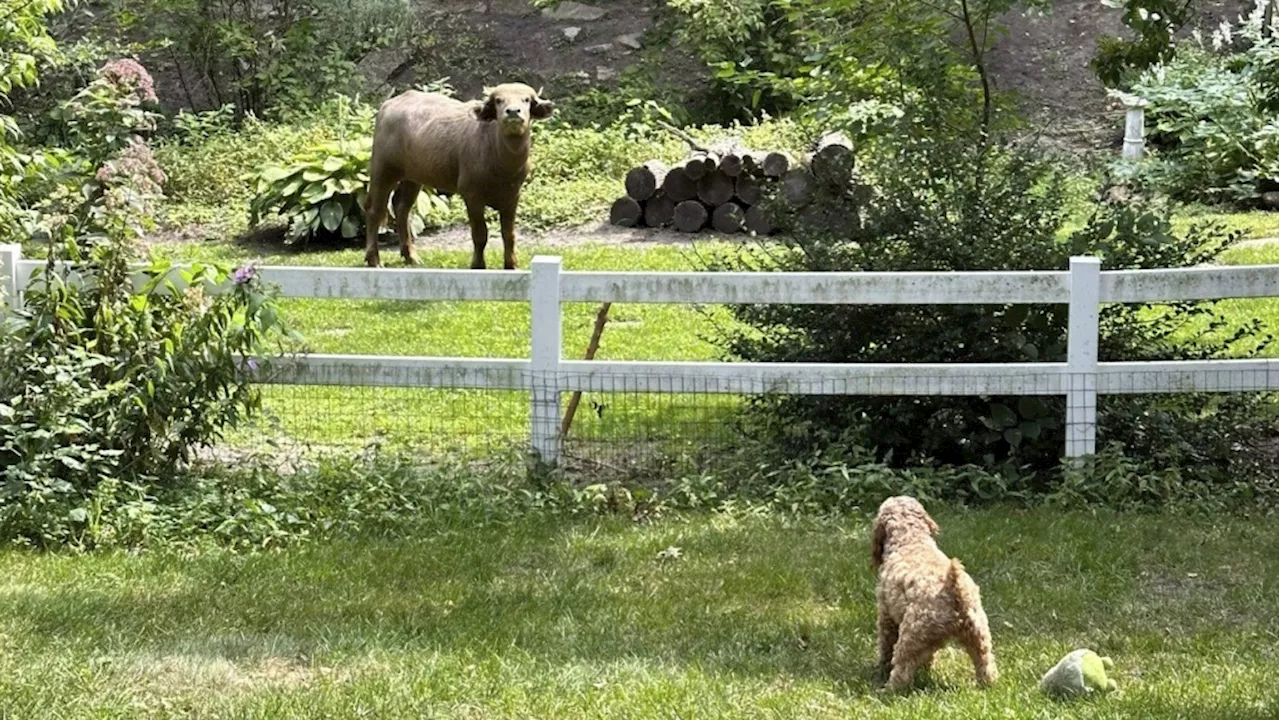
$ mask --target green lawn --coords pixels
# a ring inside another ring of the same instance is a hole
[[[527,437],[528,407],[524,393],[386,388],[269,387],[264,392],[266,404],[286,436],[314,443],[337,445],[360,444],[376,437],[397,444],[488,447]],[[527,358],[529,351],[529,306],[522,303],[450,303],[286,299],[281,305],[312,351],[323,353]],[[596,358],[635,360],[716,360],[718,348],[708,338],[715,324],[732,322],[726,308],[646,304],[615,304]],[[713,426],[716,413],[738,401],[735,397],[631,395],[599,399],[608,409],[578,415],[576,435],[635,439],[683,434],[705,435]],[[567,270],[689,270],[697,267],[694,249],[676,246],[637,248],[591,244],[569,247],[541,247],[533,244],[520,250],[524,261],[539,253],[562,255]],[[363,255],[359,249],[281,253],[258,257],[243,246],[221,243],[160,245],[156,252],[183,260],[257,261],[263,264],[298,264],[360,267]],[[1214,307],[1229,323],[1217,332],[1230,333],[1257,318],[1272,338],[1280,334],[1277,299],[1222,301]],[[563,317],[565,358],[580,358],[588,344],[598,305],[567,303]],[[1233,248],[1221,260],[1229,264],[1277,264],[1276,245]],[[427,267],[466,267],[468,251],[425,250],[422,255]],[[1189,323],[1183,332],[1189,337],[1208,334],[1206,323]],[[1242,228],[1255,221],[1252,213],[1224,216]],[[239,433],[234,442],[248,442],[262,436],[259,429]],[[1253,347],[1247,341],[1239,343],[1237,355],[1247,356]],[[1273,339],[1262,354],[1274,356],[1278,346]]]
[[[288,437],[328,445],[359,444],[377,436],[395,444],[456,447],[459,443],[483,448],[528,438],[528,401],[525,392],[373,388],[270,387],[264,389],[265,405]],[[320,353],[524,358],[529,356],[529,305],[522,303],[486,302],[417,302],[284,299],[281,306],[312,351]],[[719,351],[707,338],[715,322],[731,322],[724,307],[645,304],[614,304],[596,359],[659,360],[715,360]],[[609,408],[596,413],[585,406],[575,423],[575,436],[607,435],[612,427],[633,440],[650,433],[669,437],[673,429],[706,422],[705,415],[736,401],[732,398],[693,398],[632,394],[622,402],[605,401]],[[538,254],[559,254],[568,270],[688,270],[696,266],[691,249],[669,245],[640,249],[599,245],[541,248],[535,245],[521,252],[526,259]],[[363,251],[355,250],[253,256],[239,245],[217,244],[163,246],[158,252],[184,261],[205,260],[240,262],[253,258],[265,265],[324,265],[358,267],[363,263]],[[583,357],[600,306],[586,303],[567,303],[563,315],[564,356]],[[466,267],[469,252],[423,251],[426,267]],[[263,435],[258,428],[238,432],[233,442],[252,442]]]
[[[874,680],[874,579],[869,566],[865,521],[804,522],[712,515],[675,516],[644,527],[610,519],[556,525],[532,520],[496,529],[451,528],[406,541],[336,541],[257,555],[67,554],[0,553],[0,717],[13,718],[731,718],[1274,718],[1277,713],[1277,592],[1276,519],[1074,514],[994,509],[968,512],[938,511],[943,549],[963,559],[979,583],[993,627],[1001,681],[988,692],[974,688],[967,659],[955,649],[942,652],[931,677],[905,697],[886,695]],[[1083,645],[1114,657],[1120,693],[1094,702],[1060,706],[1037,693],[1038,677],[1065,653]],[[663,561],[657,554],[672,545],[681,549],[680,559]]]

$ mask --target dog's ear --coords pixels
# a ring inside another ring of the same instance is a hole
[[[873,529],[871,543],[873,569],[878,571],[883,561],[884,546],[887,539],[887,532],[883,523],[877,516]]]
[[[930,533],[930,535],[935,537],[940,534],[940,529],[938,525],[928,513],[924,511],[924,519]]]

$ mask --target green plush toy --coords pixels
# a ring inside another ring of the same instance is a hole
[[[1115,691],[1117,686],[1115,680],[1107,678],[1107,674],[1113,667],[1113,661],[1108,657],[1101,657],[1091,650],[1079,649],[1070,653],[1044,675],[1040,688],[1048,694],[1059,697],[1070,697]]]

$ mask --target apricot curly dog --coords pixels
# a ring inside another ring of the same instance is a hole
[[[953,638],[966,649],[975,667],[977,681],[982,687],[995,682],[998,676],[987,617],[981,605],[979,589],[958,560],[948,558],[937,546],[933,538],[939,531],[938,526],[916,499],[905,495],[886,499],[879,508],[872,533],[872,562],[878,573],[877,597],[879,662],[882,670],[890,671],[888,685],[895,691],[910,686],[917,669],[930,667],[935,652]]]

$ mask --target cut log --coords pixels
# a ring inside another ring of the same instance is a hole
[[[749,232],[759,236],[767,235],[773,232],[774,227],[767,214],[759,205],[748,208],[745,214],[744,221],[745,229]]]
[[[672,201],[677,203],[695,198],[697,194],[697,184],[688,174],[684,167],[677,167],[670,170],[664,179],[662,190]]]
[[[627,173],[624,183],[627,195],[638,201],[647,201],[662,184],[669,169],[665,164],[657,160],[651,160],[641,165],[633,168]]]
[[[792,160],[788,154],[780,151],[772,151],[765,154],[760,164],[760,168],[766,177],[775,178],[782,178],[791,168]]]
[[[712,225],[716,231],[726,234],[732,234],[741,232],[746,215],[740,205],[732,202],[727,202],[715,208],[711,219]]]
[[[663,227],[671,223],[674,215],[675,202],[663,192],[657,192],[644,204],[644,224],[649,227]]]
[[[781,179],[783,197],[787,204],[793,208],[802,208],[812,200],[814,181],[813,175],[805,168],[795,168],[787,172]]]
[[[752,206],[760,202],[762,195],[761,189],[758,181],[749,175],[743,174],[737,177],[735,181],[735,197],[745,206]]]
[[[850,183],[854,167],[853,143],[843,133],[831,133],[822,137],[816,145],[810,164],[814,177],[821,183],[834,188],[844,188]]]
[[[686,173],[690,179],[697,181],[706,175],[709,171],[714,169],[714,162],[708,154],[700,153],[692,156],[686,160],[683,166]],[[707,167],[710,160],[711,168]]]
[[[680,231],[688,233],[698,232],[707,224],[708,214],[706,207],[700,202],[696,200],[687,200],[677,204],[674,209],[673,225]]]
[[[697,197],[709,206],[716,207],[731,200],[734,193],[734,180],[717,169],[697,182]]]
[[[642,206],[633,198],[624,196],[616,200],[610,208],[610,223],[617,226],[626,227],[635,227],[640,224],[643,214]]]
[[[744,163],[741,150],[736,148],[732,148],[726,150],[719,155],[719,160],[718,169],[728,177],[735,178],[739,176],[743,171]]]
[[[750,175],[754,175],[760,172],[763,163],[764,155],[760,153],[752,151],[744,151],[741,153],[742,167],[742,174]]]

